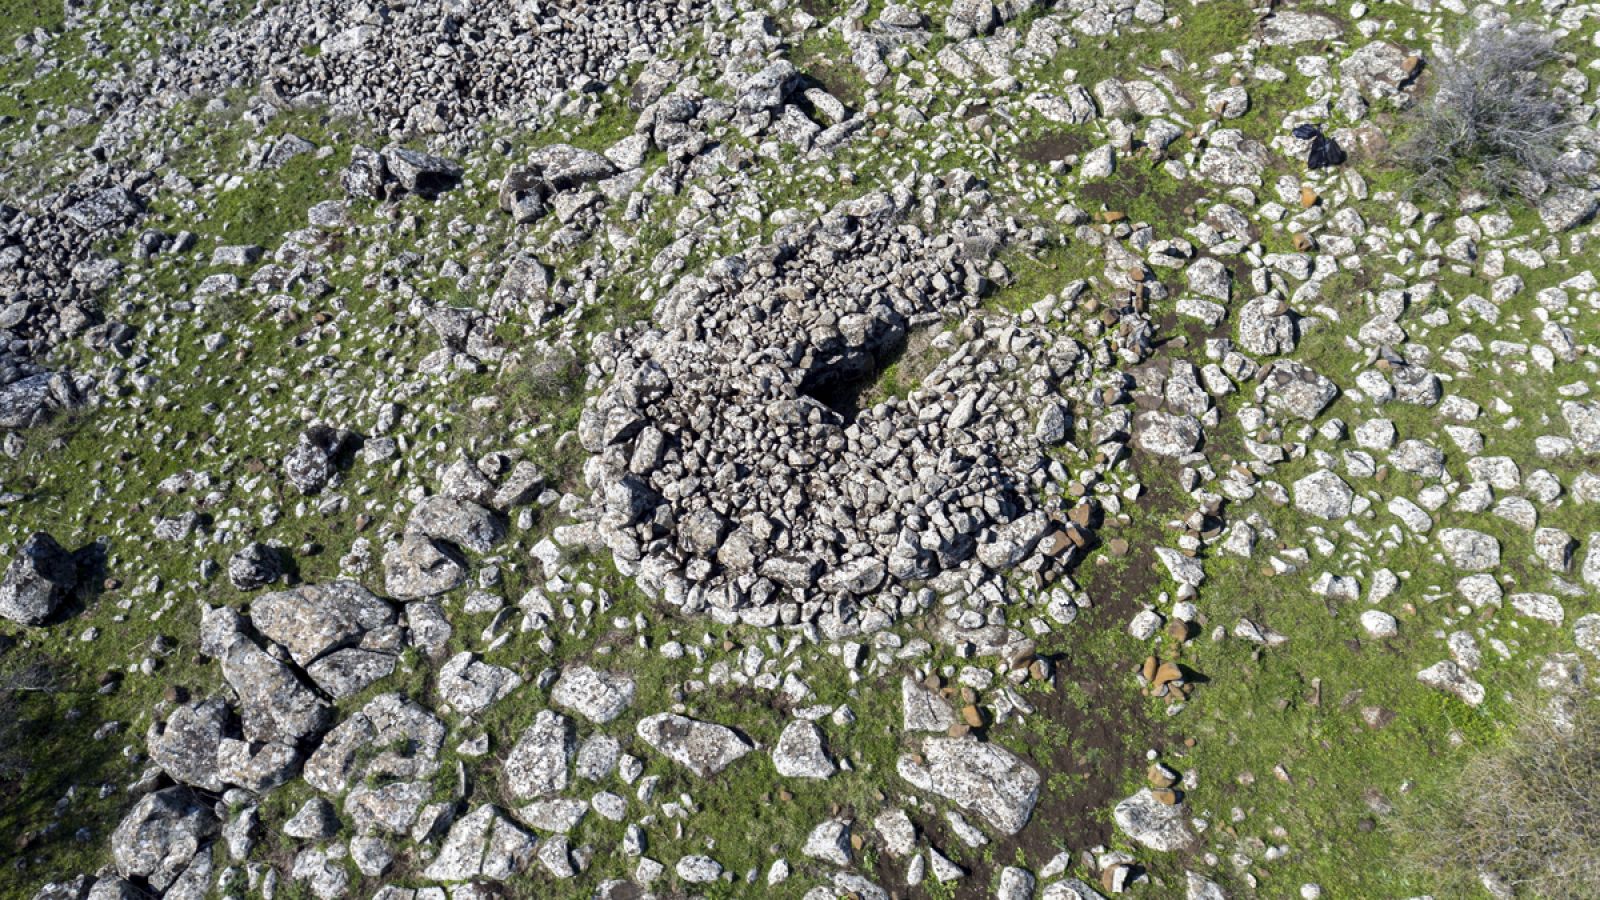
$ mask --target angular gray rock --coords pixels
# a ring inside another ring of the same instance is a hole
[[[670,713],[662,713],[641,719],[635,729],[638,737],[658,752],[702,778],[717,774],[729,765],[754,749],[752,744],[737,732],[723,725],[701,721]]]
[[[1302,363],[1291,360],[1275,361],[1263,374],[1256,398],[1269,408],[1281,410],[1298,418],[1308,421],[1315,419],[1338,396],[1338,388],[1333,382]]]
[[[559,714],[549,710],[541,710],[533,722],[522,734],[504,764],[503,775],[508,793],[517,800],[527,800],[557,793],[567,787],[571,764],[575,751],[575,735],[571,721]]]
[[[1575,644],[1584,651],[1600,659],[1600,613],[1591,613],[1580,617],[1574,622],[1573,631]]]
[[[310,495],[320,492],[329,482],[335,473],[338,461],[349,446],[351,434],[319,423],[307,429],[299,436],[295,448],[286,455],[283,464],[285,474],[293,486],[303,494]]]
[[[300,679],[290,667],[265,652],[251,640],[241,636],[232,642],[221,659],[223,676],[236,693],[244,737],[251,742],[294,744],[325,729],[331,720],[331,707]]]
[[[383,558],[386,594],[402,600],[424,599],[449,592],[464,583],[467,577],[466,563],[455,550],[421,534],[407,533]]]
[[[560,677],[551,693],[551,702],[580,714],[592,723],[603,724],[613,721],[631,705],[635,691],[634,679],[625,675],[597,670],[586,665],[569,667]]]
[[[701,855],[689,855],[679,859],[675,867],[675,871],[679,878],[690,884],[707,884],[715,881],[722,875],[723,869],[720,863],[709,857]]]
[[[906,731],[945,732],[959,721],[953,706],[944,698],[908,677],[903,677],[901,683],[902,709],[903,713],[902,728]]]
[[[1321,14],[1288,10],[1279,10],[1267,17],[1262,25],[1261,34],[1264,41],[1271,46],[1284,46],[1302,43],[1331,41],[1340,38],[1343,29],[1337,20]]]
[[[1194,452],[1199,446],[1203,434],[1200,422],[1191,416],[1171,414],[1159,411],[1148,411],[1138,415],[1134,421],[1134,434],[1137,445],[1147,452],[1160,456],[1175,457]]]
[[[336,835],[341,827],[336,811],[327,800],[319,796],[314,796],[305,802],[298,811],[285,822],[282,827],[283,833],[296,839],[315,841],[324,841]]]
[[[1456,696],[1470,706],[1479,706],[1487,696],[1484,687],[1473,679],[1454,661],[1446,660],[1437,663],[1417,673],[1417,679],[1425,685]]]
[[[523,683],[522,677],[509,669],[478,661],[472,652],[464,651],[451,658],[440,668],[437,678],[437,688],[440,696],[449,706],[462,715],[471,715],[482,711],[509,694]]]
[[[827,779],[835,773],[836,767],[825,751],[822,732],[816,725],[810,722],[797,720],[786,725],[771,753],[775,769],[781,776],[814,779]]]
[[[1003,834],[1016,834],[1027,823],[1037,799],[1041,780],[1038,772],[1023,759],[996,745],[969,738],[930,738],[923,739],[921,761],[909,754],[900,757],[896,767],[901,777],[919,789],[938,795],[977,815]]]
[[[1047,885],[1041,893],[1041,900],[1105,900],[1104,896],[1087,883],[1077,878],[1066,878]]]
[[[344,808],[354,830],[362,835],[385,834],[400,836],[409,835],[420,812],[432,795],[433,787],[427,783],[419,781],[398,781],[377,786],[357,785],[346,797]]]
[[[1183,849],[1194,842],[1195,836],[1188,823],[1182,804],[1165,805],[1147,789],[1142,790],[1118,803],[1113,810],[1113,818],[1119,829],[1141,845],[1160,852],[1170,852]]]
[[[1184,273],[1190,290],[1203,296],[1225,303],[1231,299],[1231,277],[1228,269],[1218,260],[1205,256],[1191,264]]]
[[[277,548],[258,542],[253,542],[232,555],[227,563],[227,578],[236,589],[243,591],[253,591],[276,581],[284,575],[283,561]]]
[[[914,852],[916,845],[916,828],[903,809],[893,808],[878,815],[873,823],[884,843],[885,848],[894,856],[903,858]]]
[[[1539,201],[1538,210],[1541,219],[1546,228],[1555,233],[1565,232],[1589,221],[1600,207],[1600,199],[1593,191],[1580,187],[1571,187],[1551,192]]]
[[[852,859],[852,850],[850,840],[850,821],[842,818],[834,818],[822,822],[811,831],[802,848],[802,852],[808,857],[842,867],[850,866]]]
[[[329,731],[305,764],[304,780],[319,791],[330,794],[342,794],[354,784],[369,779],[413,780],[430,778],[438,769],[438,754],[445,736],[445,725],[428,710],[411,700],[396,694],[384,694],[375,697],[359,710]]]
[[[1228,900],[1227,896],[1221,886],[1211,879],[1192,871],[1186,871],[1185,900]]]
[[[1302,512],[1326,520],[1339,520],[1349,517],[1355,492],[1338,474],[1326,469],[1321,469],[1294,482],[1293,493],[1295,507]]]
[[[1263,295],[1250,300],[1240,308],[1238,316],[1238,345],[1247,352],[1256,355],[1277,355],[1291,352],[1297,347],[1298,331],[1295,319],[1282,299],[1272,295]]]
[[[464,174],[462,167],[456,163],[441,157],[395,146],[388,146],[382,152],[382,159],[387,169],[405,190],[425,196],[432,196],[450,189],[458,183]]]
[[[105,187],[85,197],[66,209],[65,216],[68,221],[87,232],[101,230],[133,218],[140,213],[142,205],[137,196],[122,186]]]
[[[285,783],[300,772],[303,756],[295,746],[281,742],[254,743],[226,736],[218,744],[216,756],[217,774],[222,782],[259,794]]]
[[[118,873],[126,878],[144,878],[156,884],[167,884],[216,836],[220,825],[209,805],[188,787],[172,787],[146,795],[125,815],[113,833],[111,843],[113,860]]]
[[[175,781],[219,793],[224,786],[219,770],[218,756],[220,744],[229,731],[231,712],[222,698],[212,698],[178,707],[163,721],[152,722],[145,739],[152,760]]]
[[[533,859],[538,843],[537,839],[501,814],[495,806],[484,804],[453,824],[435,857],[422,873],[424,878],[447,883],[463,882],[481,878],[493,881],[505,881],[524,871]]]
[[[1037,882],[1035,876],[1026,869],[1008,865],[1001,869],[995,892],[995,900],[1031,900]]]
[[[391,674],[398,663],[397,653],[356,648],[347,648],[334,651],[318,659],[305,668],[306,673],[320,689],[336,700],[357,694]]]
[[[412,511],[406,527],[410,532],[445,541],[480,554],[489,552],[506,537],[506,525],[497,514],[471,501],[436,495],[420,501]]]
[[[606,178],[616,173],[616,166],[604,156],[598,153],[564,144],[551,144],[539,148],[529,156],[528,163],[555,191],[565,191],[578,188],[586,184]]]
[[[1573,441],[1585,454],[1600,454],[1600,402],[1592,401],[1587,402],[1565,401],[1561,403],[1561,413],[1569,428]]]
[[[0,386],[0,429],[17,430],[26,429],[42,423],[54,412],[74,408],[85,402],[71,378],[63,373],[40,372]]]
[[[953,0],[943,22],[946,36],[954,40],[962,40],[976,36],[986,35],[993,31],[1001,22],[1000,14],[992,0]]]
[[[1498,540],[1492,536],[1475,530],[1462,528],[1442,528],[1438,533],[1438,540],[1448,559],[1456,568],[1468,571],[1490,571],[1500,564],[1500,546]]]
[[[25,540],[0,581],[0,617],[24,625],[38,625],[46,621],[77,584],[77,568],[73,557],[47,533],[35,532]]]
[[[308,666],[331,650],[359,644],[368,633],[396,624],[397,615],[393,608],[354,581],[335,581],[322,584],[309,584],[262,596],[251,604],[250,619],[262,635],[283,646],[299,666]]]

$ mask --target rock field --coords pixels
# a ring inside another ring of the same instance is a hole
[[[656,898],[1414,898],[1454,896],[1405,861],[1393,824],[1451,790],[1450,774],[1529,715],[1560,723],[1600,682],[1600,4],[1197,0],[262,0],[0,0],[0,648],[0,900]],[[1550,53],[1525,64],[1554,117],[1504,192],[1468,181],[1476,156],[1432,191],[1406,155],[1476,48],[1504,33],[1537,34]],[[1346,156],[1312,169],[1306,125],[1316,125]],[[1488,869],[1472,874],[1487,898],[1529,897]]]

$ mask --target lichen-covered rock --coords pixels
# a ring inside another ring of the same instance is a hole
[[[642,718],[636,726],[636,734],[655,750],[700,777],[715,775],[755,748],[738,732],[723,725],[700,721],[676,714],[663,713]]]
[[[1200,422],[1191,416],[1173,414],[1157,411],[1152,411],[1139,414],[1135,421],[1135,437],[1139,447],[1147,452],[1160,456],[1177,457],[1195,451],[1200,445],[1203,433]]]
[[[230,583],[237,589],[243,591],[255,590],[277,581],[284,573],[283,561],[277,548],[255,541],[229,557],[227,568],[227,575]]]
[[[588,666],[579,665],[568,668],[560,677],[550,695],[552,703],[576,712],[592,723],[603,724],[613,721],[631,705],[635,691],[635,681],[627,675],[597,670]]]
[[[1574,443],[1585,453],[1600,454],[1600,402],[1563,401],[1559,409],[1568,426]]]
[[[803,721],[795,721],[786,725],[771,753],[774,767],[779,774],[788,777],[815,779],[827,779],[835,773],[836,767],[825,751],[822,732],[815,724]]]
[[[295,446],[286,456],[283,463],[285,473],[291,484],[303,494],[309,495],[319,493],[332,479],[341,460],[350,448],[353,436],[346,432],[327,425],[319,424],[306,429],[299,437]]]
[[[146,795],[126,814],[112,834],[111,849],[116,869],[123,877],[148,879],[153,884],[167,885],[216,835],[220,825],[207,802],[188,787],[172,787]]]
[[[1188,823],[1182,804],[1166,804],[1156,798],[1149,789],[1142,789],[1137,793],[1118,803],[1113,810],[1113,817],[1119,829],[1140,844],[1153,850],[1168,852],[1184,849],[1194,843],[1195,835]]]
[[[1354,491],[1339,475],[1326,469],[1321,469],[1296,481],[1293,486],[1294,503],[1297,509],[1312,516],[1327,520],[1337,520],[1347,518],[1351,513]]]
[[[395,609],[352,581],[335,581],[318,585],[306,585],[262,596],[251,604],[250,619],[259,632],[285,648],[298,665],[307,667],[331,650],[360,643],[366,634],[396,623]]]
[[[437,682],[440,697],[459,714],[470,715],[482,711],[509,694],[523,683],[522,677],[509,669],[480,661],[470,652],[464,651],[450,659],[439,670]]]
[[[488,553],[506,536],[505,526],[497,514],[471,501],[444,496],[433,496],[420,501],[413,510],[407,525],[408,530],[428,537],[446,541],[477,553]]]
[[[47,533],[35,532],[24,541],[0,581],[0,617],[24,625],[38,625],[46,622],[77,584],[77,568],[72,556]]]
[[[1041,779],[1038,772],[1023,759],[996,745],[967,738],[925,738],[921,745],[921,757],[902,754],[896,766],[901,777],[919,789],[940,796],[977,815],[1002,834],[1010,835],[1019,832],[1028,821],[1037,800]]]
[[[212,698],[200,702],[178,707],[165,720],[152,723],[145,739],[152,760],[176,781],[214,792],[223,790],[223,779],[219,771],[219,749],[230,728],[232,715],[226,703],[220,698]]]
[[[1476,707],[1482,703],[1486,696],[1484,687],[1472,678],[1454,661],[1446,660],[1435,664],[1417,673],[1417,679],[1424,684],[1441,691],[1455,695],[1470,706]]]
[[[469,881],[480,878],[496,881],[505,881],[523,872],[532,860],[539,841],[501,814],[495,806],[484,804],[453,824],[433,860],[421,874],[431,880],[451,883]]]
[[[292,745],[325,729],[331,721],[331,706],[305,684],[292,668],[267,653],[248,638],[240,637],[229,646],[221,661],[223,677],[235,692],[244,737],[251,742],[277,742]]]
[[[572,722],[560,714],[543,709],[518,739],[504,765],[503,776],[508,793],[517,800],[527,800],[560,792],[567,786],[571,764],[575,751],[575,737]]]
[[[1448,560],[1458,569],[1475,572],[1492,570],[1500,564],[1500,545],[1498,540],[1492,536],[1472,529],[1460,528],[1443,528],[1438,531],[1438,540]]]
[[[400,600],[424,599],[446,593],[463,584],[467,577],[466,563],[455,550],[422,534],[408,532],[383,558],[386,593]]]
[[[383,694],[374,698],[327,733],[305,764],[305,780],[316,789],[331,794],[341,794],[354,784],[365,779],[419,780],[431,777],[438,770],[438,754],[445,737],[445,725],[427,709],[399,694]]]

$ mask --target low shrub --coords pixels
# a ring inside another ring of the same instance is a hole
[[[1430,65],[1428,93],[1410,112],[1410,130],[1398,147],[1398,160],[1416,173],[1415,191],[1447,197],[1460,190],[1475,189],[1498,195],[1518,194],[1530,198],[1544,192],[1555,176],[1562,141],[1572,123],[1541,70],[1558,56],[1552,35],[1526,26],[1488,22],[1470,31],[1455,50]]]
[[[1446,790],[1427,801],[1416,801],[1397,822],[1397,837],[1413,867],[1428,880],[1436,896],[1467,897],[1486,889],[1494,896],[1600,898],[1600,866],[1595,865],[1594,851],[1600,847],[1600,700],[1590,697],[1575,701],[1558,715],[1538,699],[1522,704],[1526,717],[1506,740],[1487,746],[1450,778]]]

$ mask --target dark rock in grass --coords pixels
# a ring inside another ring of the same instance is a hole
[[[245,547],[230,557],[227,567],[228,579],[235,588],[242,591],[251,591],[275,582],[284,575],[283,560],[278,550],[265,544],[257,542]]]
[[[74,558],[47,533],[35,532],[24,543],[0,582],[0,617],[25,625],[38,625],[47,620],[77,584],[77,572]]]

